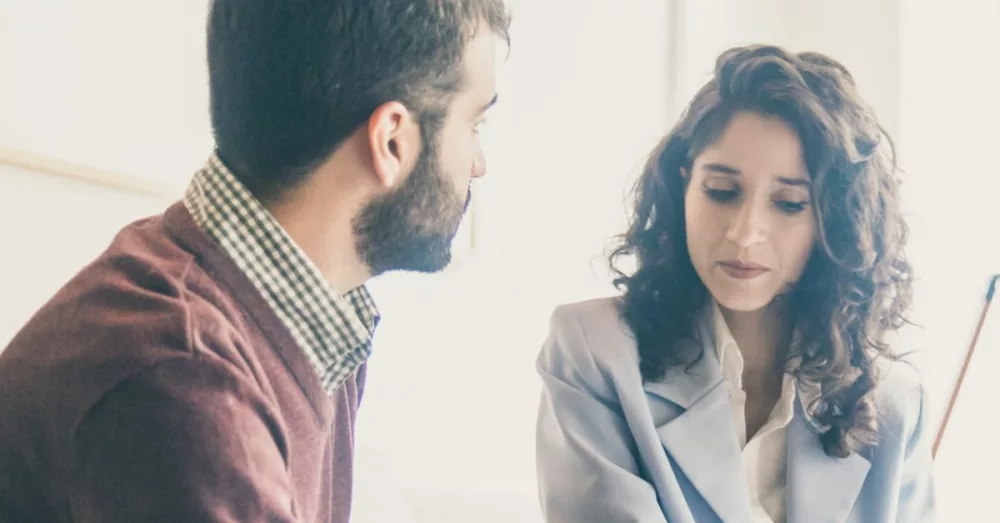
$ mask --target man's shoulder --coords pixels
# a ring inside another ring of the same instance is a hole
[[[165,231],[162,215],[139,220],[123,228],[104,251],[68,281],[47,303],[43,305],[14,338],[8,350],[15,350],[24,345],[39,347],[96,346],[140,346],[153,345],[176,348],[187,344],[191,329],[191,308],[201,306],[207,301],[218,301],[213,282],[198,265],[195,255],[177,242]],[[63,348],[61,356],[72,357],[73,351]],[[165,333],[172,333],[173,340],[158,339]],[[141,354],[131,348],[129,354]]]
[[[5,398],[0,414],[25,418],[48,415],[58,425],[70,425],[92,404],[123,381],[167,361],[191,356],[201,340],[233,338],[238,316],[232,309],[232,304],[197,264],[196,257],[172,239],[163,227],[161,216],[138,221],[125,227],[106,250],[62,287],[21,329],[0,355],[0,380]]]

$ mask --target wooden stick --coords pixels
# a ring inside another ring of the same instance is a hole
[[[988,316],[988,314],[996,288],[996,285],[1000,274],[991,277],[988,289],[986,296],[985,303],[971,342],[967,350],[965,358],[961,369],[950,397],[948,405],[938,430],[931,454],[936,457],[939,447],[941,443],[951,415],[956,402],[967,371],[969,367],[982,329]]]
[[[31,171],[70,178],[81,181],[139,193],[151,196],[166,198],[178,198],[183,195],[183,187],[176,187],[135,176],[108,171],[85,165],[61,160],[41,154],[20,150],[0,147],[0,163]]]

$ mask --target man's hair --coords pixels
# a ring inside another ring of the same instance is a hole
[[[451,100],[463,85],[463,55],[469,41],[481,30],[488,30],[509,42],[509,15],[502,0],[213,0],[208,22],[207,52],[210,86],[210,111],[218,154],[256,196],[264,200],[275,199],[329,157],[341,143],[367,121],[376,108],[390,101],[399,101],[416,114],[420,125],[438,126]]]

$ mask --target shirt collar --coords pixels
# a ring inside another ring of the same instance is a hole
[[[723,378],[732,386],[742,389],[742,375],[745,363],[737,343],[716,300],[711,299],[708,317],[713,335],[713,353],[718,360],[722,373]],[[818,387],[801,383],[790,373],[786,372],[783,376],[782,389],[781,395],[776,406],[775,414],[781,417],[786,425],[790,421],[794,411],[794,402],[796,398],[800,401],[803,412],[810,419],[807,407],[821,395]],[[789,368],[794,369],[798,364],[798,359],[790,361]],[[796,331],[793,337],[793,343],[798,342],[801,338]]]
[[[367,288],[363,285],[343,295],[326,280],[314,264],[277,221],[228,168],[214,152],[204,167],[194,175],[183,202],[196,224],[210,237],[217,242],[253,284],[305,353],[318,374],[325,389],[332,394],[370,356],[372,335],[379,321],[379,312]]]
[[[719,362],[723,377],[729,384],[742,390],[742,375],[744,368],[744,360],[741,352],[722,313],[721,308],[715,300],[711,300],[710,320],[712,325],[714,353]]]

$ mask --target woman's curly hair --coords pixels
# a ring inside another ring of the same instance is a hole
[[[623,296],[622,315],[637,340],[642,377],[648,381],[664,380],[668,368],[689,366],[703,355],[684,341],[696,340],[698,319],[709,302],[709,292],[695,272],[686,245],[684,198],[686,184],[680,169],[690,169],[695,158],[721,135],[734,113],[744,111],[779,118],[796,130],[802,143],[811,180],[811,199],[817,230],[814,250],[796,287],[787,296],[800,342],[785,351],[786,362],[799,361],[793,371],[801,385],[818,386],[823,397],[806,408],[823,430],[821,440],[827,455],[845,457],[877,443],[875,392],[878,379],[875,360],[882,357],[896,359],[885,340],[885,334],[902,326],[911,300],[911,268],[904,255],[907,232],[899,201],[900,183],[893,144],[868,105],[859,97],[853,77],[843,65],[819,53],[790,53],[778,47],[757,45],[729,49],[718,58],[713,77],[697,94],[676,125],[653,152],[636,184],[630,225],[608,260]],[[627,257],[635,269],[628,276],[620,267]]]

